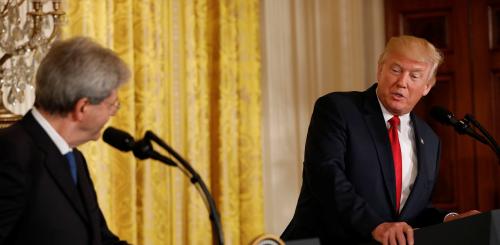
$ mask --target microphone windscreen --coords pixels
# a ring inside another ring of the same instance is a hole
[[[142,160],[150,158],[152,156],[153,150],[151,145],[149,141],[142,139],[144,140],[141,140],[137,141],[134,147],[133,152],[134,156]]]
[[[430,111],[430,114],[433,118],[441,123],[446,124],[453,124],[452,120],[454,117],[454,116],[451,112],[444,108],[439,106],[433,106]]]
[[[134,139],[131,135],[126,132],[112,127],[109,127],[104,131],[103,136],[103,140],[110,145],[122,151],[126,152],[131,151],[134,147],[135,143]]]

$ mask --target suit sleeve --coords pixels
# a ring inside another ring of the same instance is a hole
[[[15,149],[14,145],[4,137],[0,137],[0,150],[1,154],[0,161],[0,244],[4,244],[7,237],[20,218],[27,203],[27,191],[28,183],[27,171],[21,164],[22,160],[16,158],[16,152],[18,149]]]
[[[347,123],[339,108],[343,107],[330,98],[322,97],[316,102],[309,128],[306,142],[304,168],[304,178],[305,184],[309,185],[313,195],[319,202],[323,210],[335,209],[333,211],[337,216],[341,218],[341,222],[346,229],[353,230],[363,237],[367,238],[371,237],[371,231],[383,221],[362,197],[357,194],[353,185],[346,176],[346,169],[349,163],[345,157],[348,150],[346,147],[348,138]],[[336,217],[325,217],[326,220],[332,219]]]
[[[80,151],[76,150],[83,163],[85,173],[85,177],[88,178],[88,182],[90,187],[90,191],[92,194],[92,199],[95,204],[95,214],[97,219],[98,225],[97,229],[100,234],[102,245],[126,245],[130,243],[120,240],[121,239],[117,236],[108,228],[107,223],[97,200],[97,196],[93,182],[91,179],[86,160],[85,159]]]
[[[97,204],[97,209],[98,227],[103,245],[128,245],[129,243],[125,241],[120,240],[120,238],[113,233],[108,227],[107,223],[98,203]],[[92,183],[92,188],[95,198],[96,194]]]
[[[121,241],[117,236],[110,231],[108,227],[104,217],[100,209],[99,208],[100,220],[100,229],[103,245],[128,245],[129,243],[125,241]]]
[[[435,208],[431,203],[431,199],[429,199],[428,205],[420,214],[415,221],[410,224],[411,226],[416,227],[423,227],[438,224],[443,222],[446,215],[452,211]],[[438,138],[436,149],[436,155],[431,157],[436,160],[435,165],[434,181],[438,179],[439,172],[439,168],[440,154],[441,148],[439,139]],[[435,185],[437,183],[434,183],[434,187]]]

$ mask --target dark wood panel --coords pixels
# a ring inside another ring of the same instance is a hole
[[[400,26],[404,28],[400,32],[408,35],[412,35],[422,37],[426,39],[432,43],[443,52],[449,52],[451,48],[449,33],[450,27],[450,9],[446,9],[441,11],[421,11],[405,13],[401,13],[401,21]]]
[[[492,113],[493,127],[490,132],[495,138],[498,144],[500,137],[500,94],[500,69],[495,69],[492,75],[491,83],[492,91],[492,99],[491,103],[492,109]],[[494,202],[491,208],[496,208],[500,207],[500,194],[498,194],[499,189],[500,185],[500,169],[498,165],[500,163],[500,159],[495,163],[495,156],[490,156],[492,159],[494,167],[493,167],[493,174],[492,178],[495,180],[494,183],[495,188],[493,189],[498,193],[495,197]]]
[[[472,56],[471,65],[473,67],[472,88],[474,92],[474,101],[473,113],[478,121],[490,132],[495,131],[498,123],[494,117],[496,104],[500,102],[494,98],[494,73],[496,60],[498,60],[498,49],[493,47],[493,34],[499,30],[492,30],[498,25],[493,23],[492,14],[499,5],[500,1],[476,0],[470,2],[471,6],[470,15],[470,47]],[[479,143],[475,143],[475,158],[478,180],[477,185],[478,201],[478,205],[481,210],[488,210],[500,207],[500,186],[498,180],[500,173],[494,155],[488,147]]]
[[[441,10],[449,9],[453,7],[452,1],[448,0],[422,0],[418,1],[412,0],[385,0],[386,37],[388,39],[396,33],[401,33],[402,28],[401,23],[399,23],[401,16],[405,15],[410,15],[418,12],[422,13],[429,12],[435,12]]]
[[[491,51],[490,54],[491,54],[489,58],[485,58],[489,60],[490,64],[490,66],[494,69],[500,69],[500,50],[496,51],[495,49],[495,51]]]
[[[415,112],[426,121],[428,122],[430,126],[438,132],[442,145],[446,145],[449,146],[448,150],[441,153],[441,167],[439,175],[439,182],[434,191],[434,195],[433,199],[435,204],[443,208],[454,209],[458,208],[458,202],[457,198],[459,193],[456,192],[455,181],[458,177],[456,169],[453,165],[457,162],[456,157],[457,153],[456,134],[448,129],[447,126],[438,123],[430,118],[429,113],[429,109],[435,105],[440,105],[450,109],[456,107],[453,92],[455,83],[453,74],[440,74],[437,78],[436,84],[429,94],[421,100],[415,109]]]
[[[434,203],[441,207],[460,210],[479,209],[483,211],[500,208],[500,170],[499,163],[492,151],[486,146],[462,135],[458,135],[450,128],[435,123],[426,115],[429,108],[436,104],[442,105],[454,113],[459,119],[469,112],[499,141],[500,135],[500,0],[385,0],[386,34],[387,38],[402,34],[410,34],[426,38],[444,51],[445,61],[438,71],[438,82],[429,95],[417,105],[416,112],[431,124],[442,140],[442,156],[440,178],[435,190]]]
[[[493,43],[489,46],[493,49],[488,54],[491,58],[489,70],[492,74],[491,79],[491,83],[492,99],[490,105],[491,105],[492,119],[492,132],[498,144],[500,141],[500,0],[490,1],[488,3],[489,11],[494,10],[495,15],[493,19],[489,19],[491,23],[489,24],[490,28],[489,32],[490,34],[494,33],[495,39],[491,39]],[[490,156],[493,160],[493,165],[495,165],[492,178],[496,180],[494,184],[496,188],[495,190],[497,194],[493,208],[497,208],[500,207],[500,196],[499,192],[500,186],[500,168],[498,164],[500,164],[500,160],[495,162],[495,156]]]
[[[493,97],[491,105],[492,106],[493,120],[495,122],[500,122],[500,70],[496,70],[492,75],[492,93]],[[500,125],[497,123],[492,126],[494,126],[492,134],[495,135],[497,140],[500,139]]]
[[[500,49],[500,4],[490,4],[488,10],[488,21],[489,31],[490,37],[489,35],[490,43],[490,48],[496,50]]]

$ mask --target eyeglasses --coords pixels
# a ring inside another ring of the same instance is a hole
[[[107,103],[108,107],[109,107],[111,112],[112,112],[111,114],[113,115],[120,109],[121,105],[119,98],[116,98],[114,102],[110,103]]]
[[[121,105],[119,98],[117,98],[119,97],[115,98],[113,102],[109,102],[105,100],[102,101],[97,103],[92,103],[89,99],[87,102],[88,105],[95,106],[104,106],[107,108],[111,115],[114,115],[120,109]]]
[[[114,102],[110,104],[110,107],[116,111],[118,111],[120,109],[121,105],[119,98],[117,98]]]

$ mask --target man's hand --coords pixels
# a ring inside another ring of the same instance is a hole
[[[372,231],[372,235],[375,240],[385,245],[403,245],[407,244],[414,245],[413,231],[412,227],[407,224],[408,223],[402,222],[386,222],[379,225]]]
[[[476,215],[480,213],[478,210],[470,210],[468,211],[463,213],[451,215],[449,215],[445,217],[444,222],[447,222],[463,218],[470,216]]]

